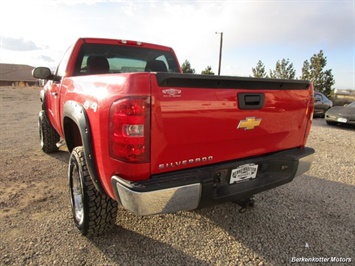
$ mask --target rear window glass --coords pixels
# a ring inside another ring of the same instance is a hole
[[[179,67],[173,54],[169,51],[164,51],[145,48],[137,46],[106,45],[98,44],[84,44],[79,55],[76,65],[74,75],[79,75],[96,74],[92,71],[99,71],[101,73],[118,73],[141,72],[149,71],[164,72],[179,72]],[[97,63],[99,57],[100,64],[105,66],[100,71],[96,69],[92,70],[91,64]],[[104,64],[101,62],[105,60]]]

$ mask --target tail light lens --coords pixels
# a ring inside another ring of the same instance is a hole
[[[110,156],[121,161],[133,163],[146,163],[150,161],[150,97],[133,97],[131,98],[124,98],[113,103],[110,110],[109,138]]]

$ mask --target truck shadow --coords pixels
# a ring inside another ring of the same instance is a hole
[[[354,204],[355,200],[355,186],[303,175],[286,185],[260,194],[255,196],[256,206],[244,213],[239,213],[240,207],[233,202],[195,211],[163,215],[139,217],[122,210],[124,218],[119,218],[117,224],[109,236],[98,237],[90,241],[108,258],[115,264],[126,264],[128,260],[131,265],[166,265],[170,264],[185,265],[218,265],[223,261],[233,265],[238,264],[235,259],[240,256],[245,257],[244,251],[249,249],[257,261],[262,261],[266,265],[280,265],[291,264],[293,258],[311,257],[324,258],[339,257],[350,258],[355,254],[353,244],[355,240],[355,228],[351,225],[355,224]],[[206,254],[202,257],[196,258],[194,254]],[[125,228],[118,226],[125,223]],[[144,233],[139,232],[144,226]],[[226,249],[231,253],[225,254]]]
[[[93,244],[100,249],[101,252],[105,255],[105,259],[108,259],[109,264],[113,263],[113,265],[209,265],[204,261],[189,255],[167,243],[165,243],[146,236],[131,230],[116,225],[111,232],[101,236],[90,239]]]
[[[60,150],[58,152],[47,154],[51,157],[62,162],[67,164],[69,160],[70,154],[68,151],[64,151]]]
[[[221,228],[238,242],[252,250],[261,258],[272,265],[278,265],[291,264],[293,258],[308,257],[323,257],[327,258],[336,257],[352,258],[355,253],[354,245],[355,239],[355,227],[350,225],[355,225],[355,186],[304,175],[297,178],[291,183],[285,186],[259,194],[255,198],[257,206],[241,215],[238,205],[230,203],[209,209],[195,211],[207,218]]]

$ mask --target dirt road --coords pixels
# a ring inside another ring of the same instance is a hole
[[[48,156],[40,151],[37,124],[37,114],[40,109],[39,88],[18,88],[0,87],[0,149],[1,188],[0,193],[0,265],[276,265],[289,264],[310,258],[336,261],[344,264],[355,263],[355,128],[328,127],[323,119],[315,119],[308,145],[317,150],[314,164],[311,171],[282,187],[257,195],[255,208],[242,214],[238,212],[239,206],[229,203],[202,210],[173,214],[144,217],[138,217],[120,208],[115,227],[110,234],[92,239],[82,237],[72,222],[67,183],[67,162],[70,154],[63,151]]]

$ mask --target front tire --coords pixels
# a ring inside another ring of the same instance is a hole
[[[111,229],[115,222],[117,215],[118,207],[118,203],[107,195],[96,190],[87,168],[83,147],[81,146],[73,149],[69,161],[69,166],[68,171],[70,195],[72,212],[75,225],[84,236],[92,236],[99,235]]]
[[[60,138],[59,134],[57,133],[50,123],[45,113],[43,110],[39,112],[39,116],[38,125],[39,129],[40,145],[42,150],[46,153],[52,153],[58,151],[59,148],[55,145],[59,142]]]

